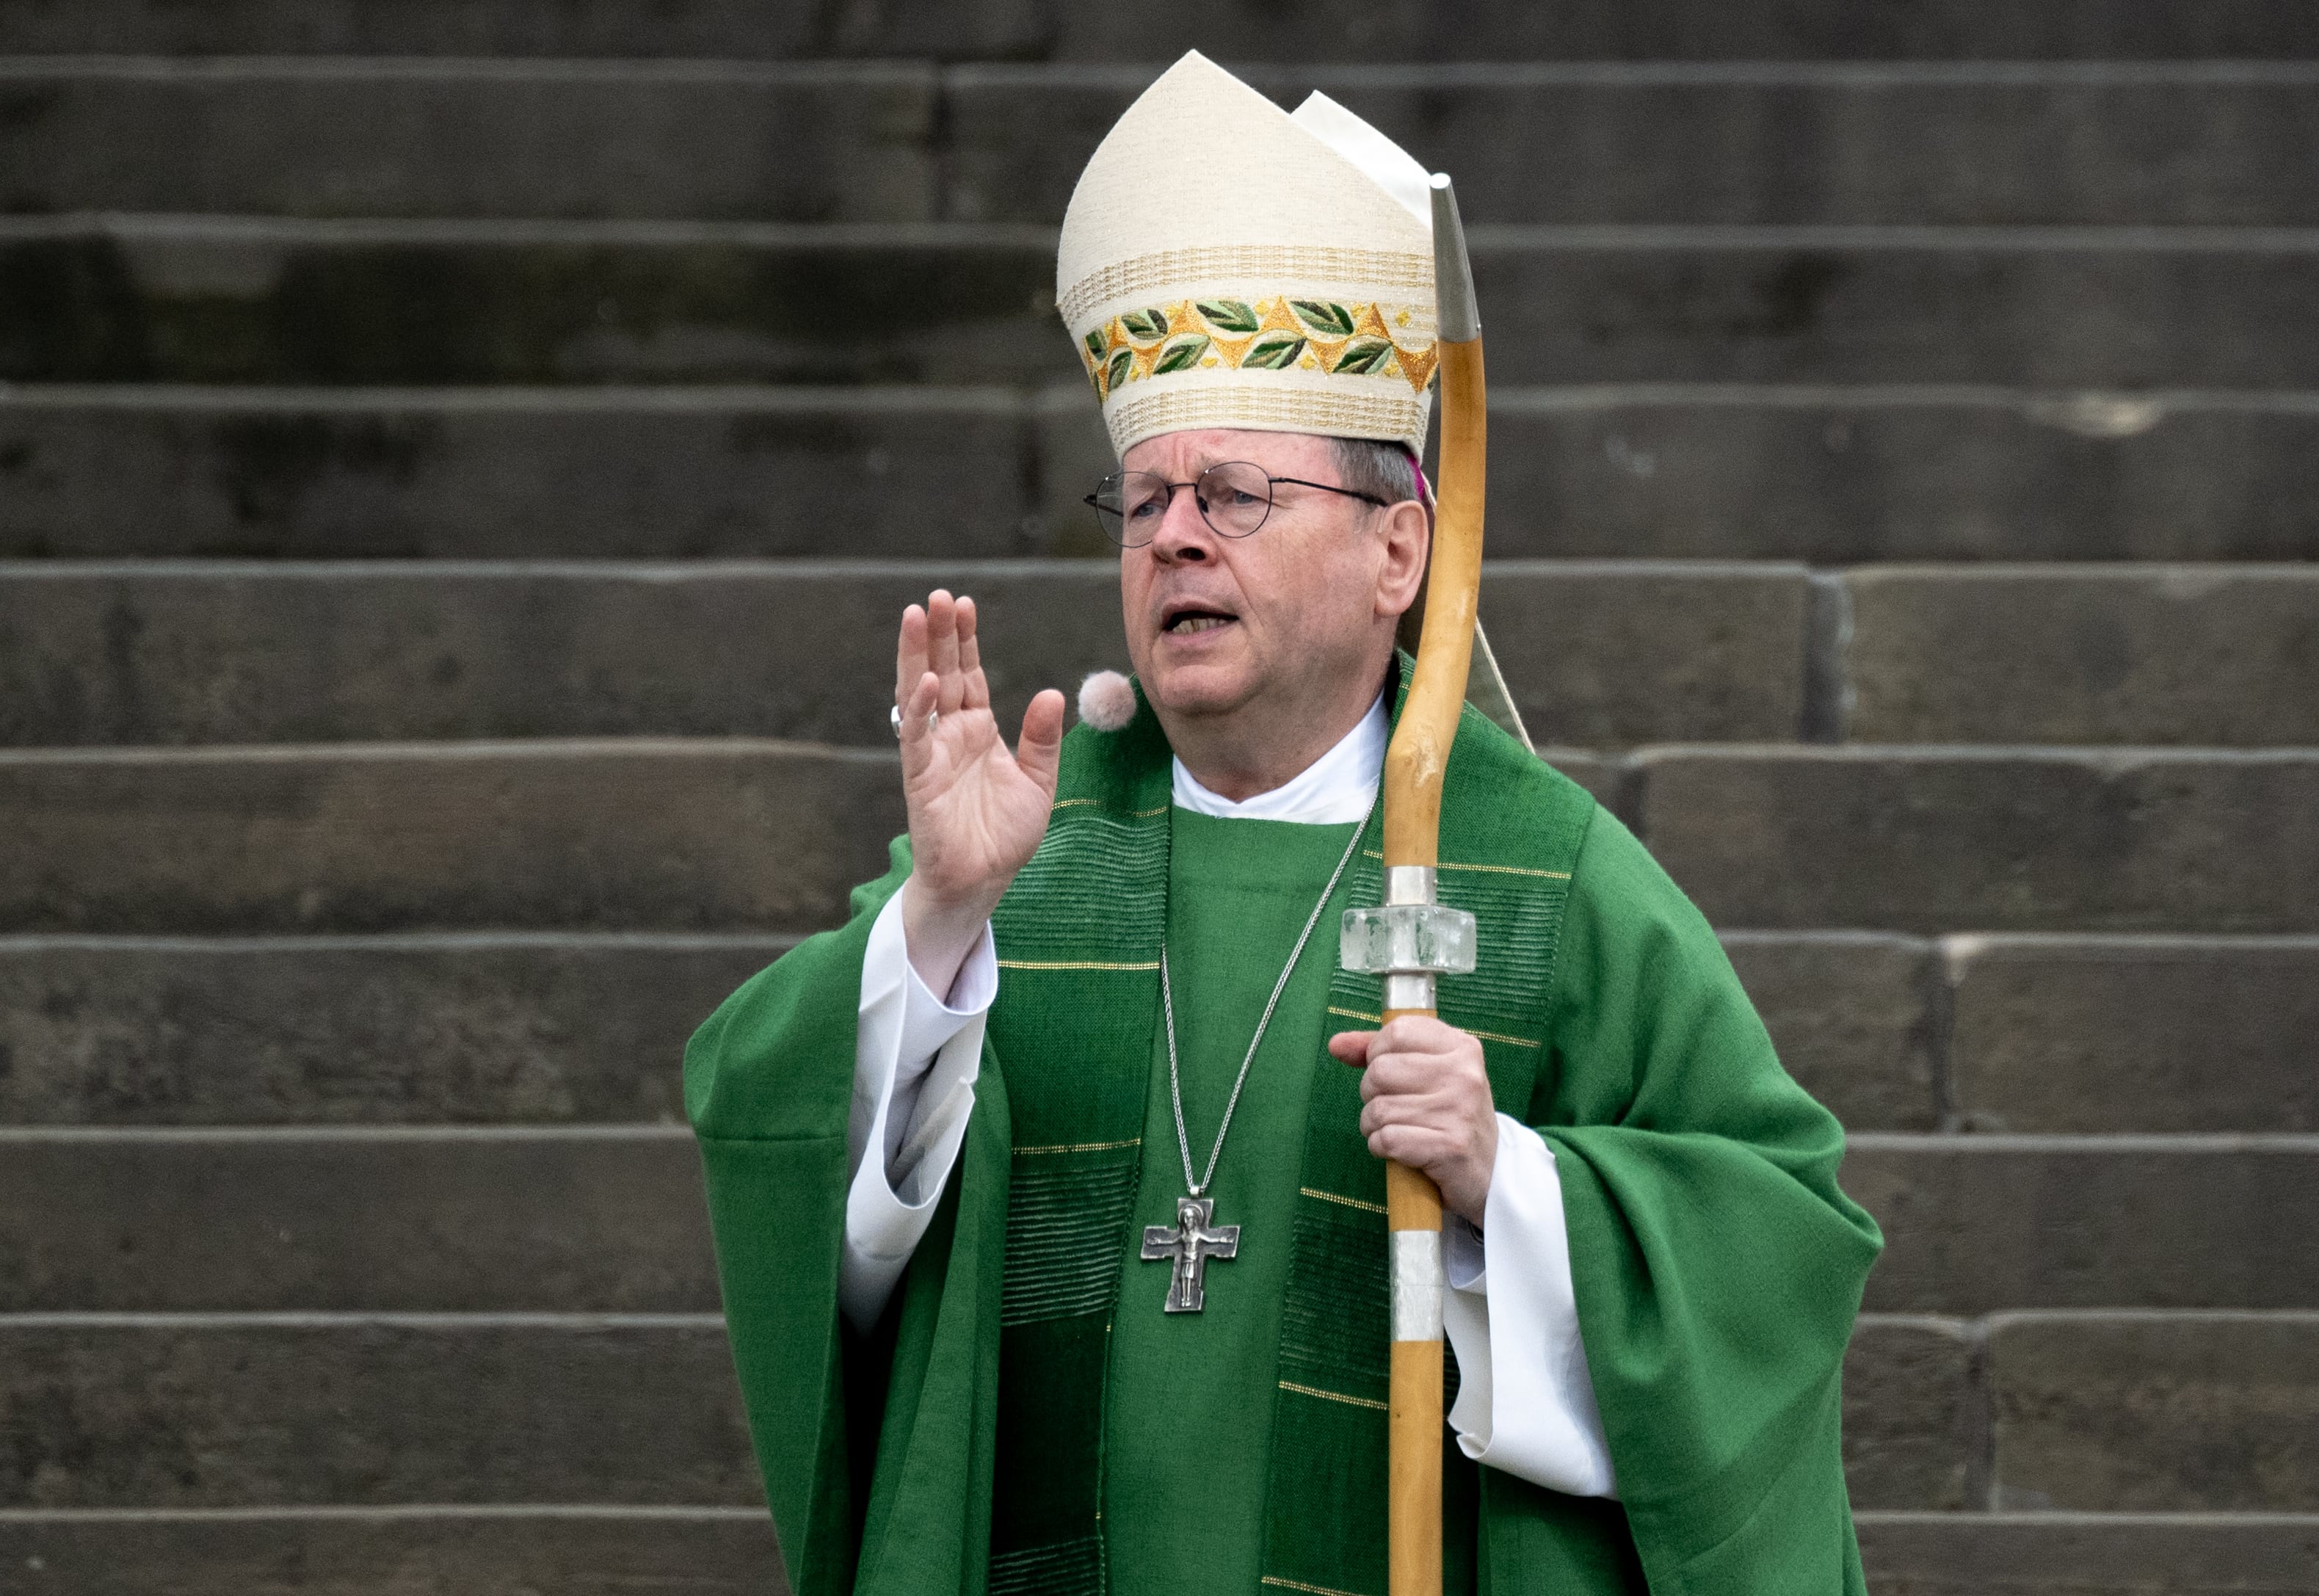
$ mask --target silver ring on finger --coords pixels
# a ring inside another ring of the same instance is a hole
[[[902,735],[903,715],[900,707],[897,705],[889,710],[889,724],[898,741]],[[927,731],[933,732],[939,718],[938,711],[929,710],[926,718]]]

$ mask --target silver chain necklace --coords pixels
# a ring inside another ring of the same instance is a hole
[[[1270,994],[1235,1079],[1205,1172],[1195,1178],[1182,1098],[1169,961],[1164,939],[1160,960],[1172,1109],[1187,1195],[1178,1199],[1176,1226],[1147,1226],[1141,1253],[1145,1261],[1169,1260],[1173,1264],[1166,1312],[1197,1312],[1203,1310],[1205,1268],[1207,1259],[1236,1257],[1240,1225],[1212,1226],[1214,1201],[1205,1195],[1214,1177],[1238,1102],[1271,1018],[1305,946],[1374,815],[1377,800],[1375,796],[1313,908]]]

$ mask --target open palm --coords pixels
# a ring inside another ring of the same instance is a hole
[[[901,710],[900,749],[913,855],[914,933],[923,930],[944,945],[962,933],[971,939],[1043,836],[1055,792],[1064,709],[1063,695],[1051,689],[1037,695],[1026,711],[1017,750],[1010,752],[999,732],[979,657],[974,602],[937,590],[923,609],[914,604],[904,612],[898,651],[896,700]],[[912,961],[920,962],[919,937],[913,934]]]

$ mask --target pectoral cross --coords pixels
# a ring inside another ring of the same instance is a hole
[[[1141,1256],[1144,1261],[1172,1259],[1173,1268],[1164,1311],[1168,1312],[1197,1312],[1203,1311],[1205,1267],[1210,1258],[1228,1259],[1236,1256],[1240,1230],[1238,1224],[1210,1228],[1214,1199],[1186,1196],[1177,1200],[1177,1226],[1147,1226]]]

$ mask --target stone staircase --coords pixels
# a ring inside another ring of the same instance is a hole
[[[1051,306],[1051,230],[1085,153],[1160,62],[1199,45],[1283,97],[1323,86],[1460,178],[1496,378],[1488,618],[1532,728],[1634,825],[1719,926],[1791,1066],[1854,1132],[1845,1178],[1889,1231],[1848,1370],[1849,1466],[1877,1596],[2319,1592],[2319,14],[2268,0],[1511,5],[868,0],[821,6],[716,0],[17,0],[0,8],[0,1591],[35,1592],[731,1592],[782,1588],[733,1387],[676,1070],[682,1038],[726,990],[841,907],[901,820],[886,717],[893,612],[939,581],[983,600],[1002,710],[1120,656],[1109,569],[1077,502],[1107,455]]]

